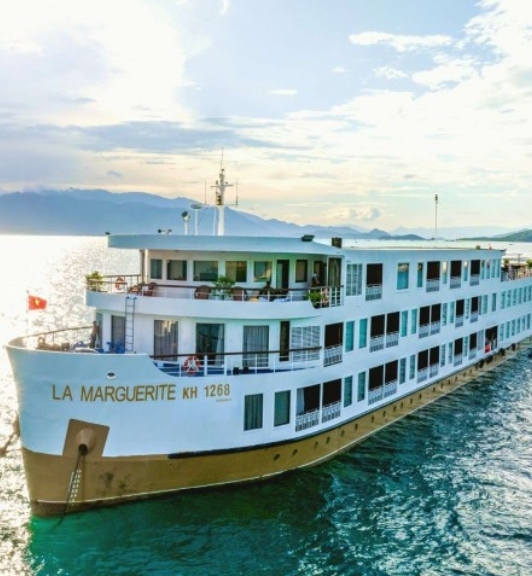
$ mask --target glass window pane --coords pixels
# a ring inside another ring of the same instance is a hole
[[[172,280],[187,281],[187,261],[183,260],[169,260],[167,263],[167,280]]]
[[[194,261],[194,272],[193,277],[194,281],[216,281],[218,277],[218,261]]]
[[[226,261],[226,273],[225,275],[235,282],[247,282],[247,261]]]
[[[297,260],[296,263],[296,279],[295,277],[296,282],[306,282],[308,279],[308,260]]]
[[[254,395],[249,395],[245,396],[244,417],[244,430],[260,429],[263,425],[263,394],[256,394]]]
[[[272,263],[271,261],[255,261],[254,264],[254,271],[253,282],[264,282],[271,279]]]
[[[162,260],[160,259],[150,259],[150,278],[153,279],[162,279]]]
[[[290,422],[290,391],[283,391],[275,393],[275,402],[274,425],[277,426],[287,424]]]

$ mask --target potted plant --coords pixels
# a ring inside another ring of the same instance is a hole
[[[322,306],[322,295],[320,290],[310,290],[307,295],[306,297],[312,304],[315,308],[318,308]]]
[[[227,276],[220,275],[214,284],[214,289],[213,293],[214,297],[218,297],[224,299],[227,297],[232,297],[232,289],[235,283],[236,282]]]
[[[104,278],[102,274],[96,270],[85,276],[86,280],[86,286],[88,290],[95,291],[104,291]]]

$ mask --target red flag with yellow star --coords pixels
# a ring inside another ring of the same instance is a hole
[[[42,310],[46,308],[47,304],[47,300],[35,295],[28,295],[28,310]]]

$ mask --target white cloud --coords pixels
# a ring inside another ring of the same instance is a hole
[[[347,69],[345,67],[341,66],[337,66],[333,68],[332,72],[335,73],[343,73],[347,72]]]
[[[274,89],[270,91],[270,94],[278,95],[283,96],[292,96],[297,95],[298,91],[297,89]]]
[[[383,67],[379,67],[374,70],[374,74],[379,77],[383,77],[387,79],[393,79],[406,78],[409,76],[405,72],[389,66],[385,66]]]
[[[350,34],[349,39],[354,45],[371,46],[381,44],[390,46],[399,52],[404,52],[428,48],[433,48],[452,45],[453,41],[449,36],[443,35],[427,35],[423,36],[415,35],[401,35],[375,31],[369,31],[351,35]]]

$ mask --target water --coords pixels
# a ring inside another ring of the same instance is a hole
[[[20,455],[16,445],[0,462],[0,575],[89,575],[255,575],[444,576],[455,575],[496,576],[529,576],[532,572],[532,361],[524,354],[454,394],[384,430],[353,451],[313,469],[292,473],[270,482],[176,496],[66,517],[63,521],[30,517]],[[86,272],[132,273],[137,271],[138,254],[127,251],[106,251],[104,238],[0,237],[0,259],[5,274],[0,290],[0,344],[29,330],[88,324],[91,318],[83,306],[82,289]],[[0,349],[0,447],[9,435],[16,412],[16,393],[4,348]],[[26,290],[48,299],[47,311],[26,313]]]

